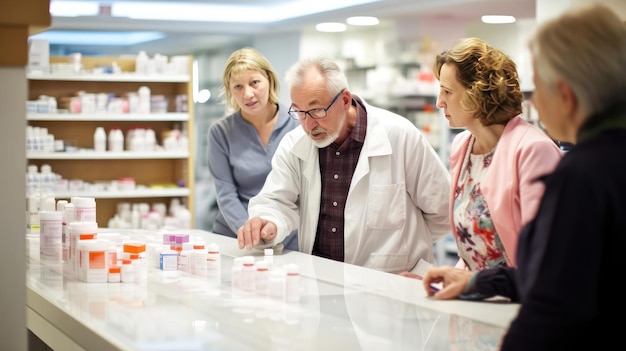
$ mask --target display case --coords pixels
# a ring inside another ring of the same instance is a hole
[[[97,204],[97,222],[100,227],[107,227],[109,219],[117,213],[119,202],[152,204],[163,203],[170,204],[172,199],[179,199],[179,203],[188,209],[191,215],[189,227],[193,224],[193,200],[194,172],[193,133],[186,132],[193,129],[193,113],[191,73],[192,56],[185,56],[186,68],[182,70],[145,74],[136,72],[135,58],[107,57],[81,57],[81,69],[73,72],[27,75],[28,87],[27,129],[45,130],[54,140],[54,147],[27,147],[28,165],[36,165],[40,171],[46,163],[57,177],[54,192],[55,199],[70,199],[74,196],[95,197]],[[94,150],[94,133],[97,127],[103,127],[111,143],[111,130],[120,129],[124,137],[123,148],[113,152],[108,144],[106,150]],[[119,104],[116,109],[87,106],[85,102],[79,111],[72,105],[84,94],[93,94],[110,102],[116,100]],[[151,131],[155,147],[149,148],[132,147],[128,134],[137,130]],[[143,110],[126,106],[129,98],[142,99],[136,95],[146,87],[150,90],[152,108]],[[67,65],[68,57],[50,57],[51,67],[57,62],[62,66]],[[43,109],[37,104],[47,99],[55,101],[57,106]],[[158,103],[159,109],[153,108]]]
[[[28,237],[26,280],[27,290],[27,328],[53,350],[175,350],[186,351],[218,350],[229,351],[286,350],[314,351],[321,350],[472,350],[495,351],[502,336],[519,310],[519,305],[501,300],[492,303],[461,300],[436,300],[427,296],[421,281],[295,251],[286,250],[268,257],[261,251],[239,250],[235,238],[198,230],[185,231],[191,242],[215,243],[219,246],[221,266],[216,275],[209,277],[182,271],[168,271],[149,265],[146,279],[137,283],[89,283],[69,278],[38,260],[38,236]],[[257,291],[256,281],[247,286],[237,285],[235,262],[247,255],[254,262],[271,262],[269,270],[272,275],[272,292],[267,295]],[[300,299],[289,300],[285,268],[295,266],[299,273],[295,285]],[[121,231],[122,235],[131,235],[141,243],[161,243],[163,239],[156,232],[136,231],[129,233]]]

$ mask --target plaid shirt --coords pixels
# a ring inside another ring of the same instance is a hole
[[[367,112],[359,100],[353,99],[352,104],[356,109],[356,123],[348,138],[340,145],[334,143],[324,148],[319,149],[319,160],[322,184],[320,212],[315,240],[312,254],[342,262],[344,261],[344,211],[347,197],[353,174],[365,139],[367,123]]]

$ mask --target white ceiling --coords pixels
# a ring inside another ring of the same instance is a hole
[[[185,49],[189,50],[188,44],[208,49],[230,41],[243,40],[252,36],[280,32],[309,30],[318,22],[335,21],[344,22],[347,17],[357,15],[373,15],[379,17],[383,23],[399,20],[417,22],[424,18],[436,18],[462,22],[479,21],[482,14],[507,14],[514,15],[518,18],[535,18],[535,0],[384,0],[367,4],[268,23],[245,23],[141,20],[113,17],[106,15],[82,17],[53,17],[51,30],[102,31],[159,31],[166,34],[166,38],[153,42],[151,46],[163,47],[163,52],[177,46],[185,45]],[[221,4],[264,7],[268,6],[303,1],[299,0],[185,0],[183,1],[210,4]],[[112,0],[101,0],[100,4],[109,4]],[[137,1],[167,1],[165,0],[133,0]]]

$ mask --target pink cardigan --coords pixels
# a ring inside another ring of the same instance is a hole
[[[490,211],[495,228],[504,246],[508,259],[508,266],[516,266],[516,252],[519,233],[524,224],[533,218],[545,189],[543,183],[534,181],[539,177],[553,171],[562,156],[562,152],[555,143],[544,131],[517,116],[508,122],[497,145],[491,164],[481,183],[481,190]],[[451,153],[449,158],[452,179],[450,197],[450,218],[452,231],[456,241],[457,234],[453,217],[454,195],[464,157],[471,135],[469,131],[463,131],[456,136],[451,147]],[[456,266],[466,268],[462,258]]]

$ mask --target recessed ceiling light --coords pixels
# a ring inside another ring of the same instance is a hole
[[[334,22],[326,22],[324,23],[320,23],[315,26],[316,30],[317,30],[321,32],[342,32],[346,30],[346,25],[342,23]]]
[[[98,15],[99,11],[99,5],[97,2],[59,1],[51,1],[49,7],[50,13],[54,16],[72,17],[83,16],[94,16]]]
[[[134,45],[164,38],[166,36],[161,32],[152,31],[124,32],[102,31],[103,32],[91,31],[73,31],[51,30],[36,34],[30,37],[32,39],[48,40],[49,43],[55,45],[110,45],[127,46]]]
[[[514,23],[516,20],[514,16],[502,15],[485,15],[481,17],[481,19],[483,23],[493,24],[497,24]]]
[[[362,26],[370,26],[379,24],[379,22],[378,18],[371,16],[355,16],[347,18],[347,23],[351,25]]]

